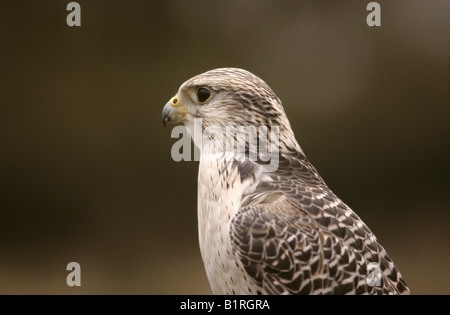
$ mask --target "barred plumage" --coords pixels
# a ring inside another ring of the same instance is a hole
[[[194,133],[194,118],[202,118],[202,129],[215,125],[224,128],[231,125],[279,127],[279,166],[274,172],[263,172],[261,161],[250,160],[248,150],[240,156],[235,151],[212,155],[205,150],[200,161],[198,184],[198,210],[200,247],[206,270],[213,292],[219,294],[408,294],[409,290],[395,265],[374,235],[358,216],[331,191],[306,157],[296,141],[280,100],[266,83],[248,71],[232,68],[210,70],[189,80],[181,86],[176,96],[163,109],[163,122],[183,122]],[[377,263],[380,269],[381,284],[368,285],[369,263]],[[200,103],[195,93],[200,88],[207,88],[211,95],[207,101]],[[202,147],[203,141],[195,144]]]

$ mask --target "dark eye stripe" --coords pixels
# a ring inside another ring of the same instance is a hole
[[[197,91],[197,97],[199,102],[202,103],[206,102],[209,98],[210,98],[211,94],[210,90],[209,90],[205,88],[199,88]]]

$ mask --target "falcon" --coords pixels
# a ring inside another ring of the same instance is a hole
[[[162,117],[163,123],[183,123],[189,131],[194,143],[201,151],[198,176],[198,228],[200,251],[213,294],[410,294],[410,291],[394,263],[368,227],[355,213],[329,189],[317,171],[308,160],[297,142],[280,100],[268,85],[260,78],[245,70],[234,68],[219,68],[196,76],[183,83],[177,93],[163,108]],[[276,151],[277,157],[275,167],[267,168],[268,162],[259,153],[262,140],[270,134],[277,135]],[[214,140],[219,133],[240,125],[243,130],[257,130],[256,135],[235,133],[227,145]],[[242,150],[237,150],[237,140],[246,140]],[[267,131],[263,136],[261,130]]]

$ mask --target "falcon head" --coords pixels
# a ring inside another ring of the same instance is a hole
[[[168,123],[183,123],[193,132],[195,118],[201,118],[202,129],[212,126],[223,128],[229,126],[253,126],[257,128],[262,126],[279,128],[281,151],[283,145],[300,150],[294,136],[280,100],[272,90],[263,80],[246,70],[235,68],[219,68],[203,73],[192,78],[182,84],[177,93],[165,106],[162,113],[162,118],[164,126]]]

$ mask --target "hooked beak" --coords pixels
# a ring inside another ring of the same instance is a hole
[[[185,113],[185,109],[180,103],[179,99],[175,95],[164,107],[162,113],[162,121],[165,128],[167,123],[175,124],[183,120],[184,118]]]

